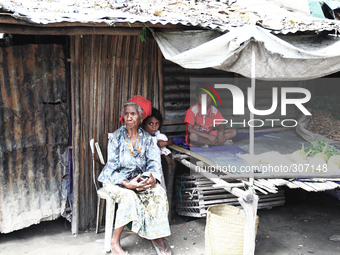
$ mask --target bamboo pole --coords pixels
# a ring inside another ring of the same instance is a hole
[[[73,118],[75,119],[73,128],[74,132],[73,139],[73,173],[73,202],[72,223],[72,234],[77,235],[79,232],[79,176],[80,168],[79,170],[80,154],[80,86],[79,82],[80,76],[79,72],[80,68],[79,64],[80,56],[80,36],[76,36],[74,39],[74,62],[73,66],[74,78],[74,86],[73,90],[74,94],[73,98],[74,110],[74,114]]]
[[[112,51],[113,51],[112,55],[111,72],[111,82],[110,97],[111,103],[113,102],[112,114],[110,117],[110,123],[109,132],[114,130],[118,128],[118,124],[120,116],[119,105],[120,107],[120,98],[117,98],[117,95],[119,95],[119,88],[117,85],[117,71],[116,66],[117,56],[117,52],[118,36],[114,36],[113,38],[112,47]]]
[[[87,107],[86,103],[88,98],[87,97],[86,88],[84,85],[83,59],[84,53],[83,55],[84,49],[84,38],[80,38],[79,49],[80,53],[79,58],[79,77],[80,91],[79,95],[80,105],[80,114],[83,118],[80,121],[80,150],[79,163],[81,171],[79,173],[79,215],[87,215],[86,209],[90,208],[85,204],[89,199],[84,191],[84,187],[87,187],[87,183],[84,180],[84,173],[87,173],[91,167],[89,167],[89,160],[83,160],[89,153],[89,140],[87,137],[88,133],[87,118]],[[85,224],[85,217],[79,217],[79,228],[81,229]]]
[[[143,71],[142,69],[143,79],[142,88],[143,94],[142,94],[145,98],[149,98],[147,97],[148,91],[148,66],[149,56],[148,51],[149,53],[148,45],[147,43],[143,43],[144,48],[143,55]]]
[[[116,85],[119,89],[119,95],[117,92],[116,98],[118,95],[120,100],[119,104],[119,108],[118,109],[119,113],[124,110],[123,109],[122,110],[123,104],[126,100],[124,97],[123,92],[123,88],[121,78],[121,71],[123,63],[122,58],[123,57],[122,52],[123,36],[119,36],[118,38],[117,51],[116,49],[117,54],[116,71],[116,77],[117,77],[116,81]]]
[[[144,54],[145,56],[144,43],[140,40],[139,39],[140,50],[139,61],[138,78],[138,88],[137,93],[140,95],[142,95],[143,87],[143,73],[144,67],[143,69]]]
[[[157,45],[158,53],[158,62],[157,60],[158,68],[159,88],[159,96],[158,94],[159,102],[159,109],[163,117],[164,118],[165,118],[164,105],[164,91],[163,74],[163,66],[162,64],[163,60],[163,56],[158,46]]]
[[[154,103],[153,104],[158,110],[159,108],[159,92],[158,73],[158,62],[157,45],[156,45],[154,40],[151,40],[150,46],[151,48],[152,53],[152,57],[150,60],[150,67],[152,71],[152,73],[151,80],[152,78],[151,84],[152,88],[151,95],[151,99],[152,99]]]
[[[137,80],[138,82],[138,76],[134,74],[137,73],[138,63],[138,57],[139,45],[137,39],[134,37],[132,37],[131,40],[131,56],[130,63],[131,67],[129,75],[131,88],[131,94],[133,95],[137,95],[138,85]]]
[[[70,63],[71,71],[71,116],[75,116],[75,94],[74,96],[75,90],[75,37],[71,35],[70,42],[70,49],[71,65]],[[72,164],[73,168],[72,169],[72,185],[74,188],[73,174],[74,176],[74,157],[75,151],[74,146],[75,126],[75,118],[71,118],[72,125],[72,129],[71,134],[72,132]],[[71,231],[73,235],[77,234],[78,232],[78,222],[76,225],[76,220],[72,218],[71,225]],[[73,206],[77,206],[74,203],[72,199],[72,203],[71,208],[73,212]]]

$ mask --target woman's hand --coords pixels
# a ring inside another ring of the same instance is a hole
[[[156,184],[156,177],[155,179],[150,171],[150,176],[148,180],[148,184],[152,186],[150,187],[154,187]]]
[[[126,188],[133,190],[141,191],[149,189],[151,187],[152,187],[150,183],[149,184],[149,179],[143,178],[142,178],[140,174],[138,176],[133,179],[129,182],[128,182],[124,180],[122,183]],[[152,176],[151,174],[150,172],[150,176]],[[139,182],[137,181],[142,180]]]

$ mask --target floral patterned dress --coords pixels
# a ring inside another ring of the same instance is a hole
[[[124,226],[132,221],[132,231],[150,240],[171,235],[168,219],[168,203],[166,193],[162,187],[158,184],[145,191],[138,192],[121,187],[123,180],[128,181],[139,173],[146,178],[151,172],[160,184],[161,181],[162,171],[159,147],[153,140],[150,134],[139,127],[138,132],[139,136],[133,149],[133,154],[129,151],[126,126],[123,126],[113,133],[109,134],[108,153],[108,160],[97,180],[102,181],[106,192],[119,204],[116,217],[115,229]]]

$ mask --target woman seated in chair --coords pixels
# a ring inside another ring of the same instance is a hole
[[[138,95],[127,101],[124,105],[124,112],[120,119],[124,125],[113,133],[109,134],[108,153],[108,160],[98,179],[103,185],[107,193],[116,200],[119,205],[116,216],[115,227],[111,243],[111,249],[113,254],[125,254],[120,244],[120,238],[125,225],[132,222],[132,231],[144,238],[151,240],[158,254],[171,254],[170,248],[166,246],[163,237],[171,235],[168,219],[168,203],[166,193],[160,185],[162,168],[159,149],[149,133],[140,128],[141,121],[151,114],[151,102],[143,97]]]

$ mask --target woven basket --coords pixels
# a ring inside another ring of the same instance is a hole
[[[245,224],[245,215],[244,210],[238,208],[230,205],[217,205],[213,206],[210,206],[207,211],[207,220],[205,232],[205,255],[243,255],[244,228]],[[259,220],[259,216],[256,217],[255,232],[256,237],[257,228]]]

